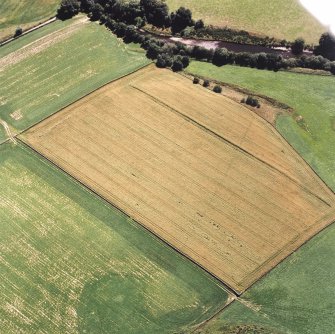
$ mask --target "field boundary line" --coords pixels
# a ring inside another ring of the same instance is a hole
[[[76,176],[62,168],[59,164],[55,162],[46,156],[37,149],[22,138],[16,138],[19,142],[30,149],[45,160],[55,167],[60,170],[80,185],[95,195],[109,205],[110,205],[116,209],[130,219],[149,233],[154,236],[164,244],[175,251],[180,255],[188,260],[206,272],[211,278],[220,283],[229,296],[240,296],[242,292],[237,291],[228,284],[207,269],[199,263],[180,250],[174,246],[169,242],[160,236],[151,229],[138,221],[138,220],[134,218],[124,210],[103,195],[91,188],[86,182],[79,180]]]
[[[215,83],[235,89],[239,92],[249,94],[263,98],[270,102],[272,99],[280,104],[277,106],[283,109],[287,112],[293,112],[296,110],[288,105],[289,110],[284,108],[279,106],[282,105],[287,106],[287,105],[277,100],[265,95],[259,94],[257,92],[249,90],[237,85],[231,84],[226,82],[213,79],[214,78],[198,75],[196,75],[191,72],[186,72],[190,75],[198,77],[201,79],[207,79]],[[319,185],[323,185],[323,188],[329,192],[329,190],[333,196],[335,193],[321,177],[313,168],[307,161],[293,146],[272,124],[265,120],[260,116],[255,113],[254,114],[269,124],[274,132],[281,138],[281,140],[287,143],[293,152],[295,152],[301,160],[305,162],[309,168],[311,176],[321,184]],[[190,80],[185,74],[179,74],[182,76]]]
[[[13,41],[19,39],[19,38],[28,34],[39,29],[56,21],[58,17],[54,16],[43,22],[42,22],[37,25],[30,28],[17,37],[11,37],[0,42],[0,47],[1,47],[8,44]]]
[[[286,177],[299,187],[309,194],[313,196],[322,202],[329,207],[333,206],[332,205],[297,181],[293,178],[274,166],[263,160],[253,155],[249,152],[243,148],[234,143],[228,139],[224,137],[187,115],[180,111],[175,109],[164,102],[153,96],[147,92],[137,87],[130,84],[130,88],[131,87],[139,91],[147,96],[157,103],[175,113],[187,121],[205,131],[214,137],[233,147],[236,151],[237,150],[241,151],[251,158],[256,160],[260,162],[275,171]]]
[[[188,77],[191,76],[196,77],[202,80],[208,80],[213,82],[217,84],[228,87],[240,93],[251,95],[261,98],[265,100],[271,104],[276,107],[278,107],[287,113],[291,113],[294,112],[294,108],[276,99],[263,94],[258,93],[234,84],[232,84],[214,79],[209,77],[204,76],[195,74],[186,70],[185,72],[179,72],[178,74],[186,78],[191,81],[192,81],[192,79]]]
[[[91,94],[108,85],[119,80],[131,75],[146,68],[146,67],[150,67],[152,65],[152,61],[148,64],[142,65],[140,66],[128,73],[108,81],[108,82],[104,83],[98,87],[85,94],[81,96],[77,99],[75,101],[71,102],[49,115],[48,115],[35,123],[20,131],[15,135],[15,137],[25,133],[26,132],[30,130],[34,127],[47,120],[53,117],[58,113],[78,102],[85,98]]]

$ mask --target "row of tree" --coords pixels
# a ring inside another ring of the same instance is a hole
[[[174,44],[139,34],[138,28],[142,27],[146,22],[159,27],[170,27],[173,33],[184,31],[187,27],[202,29],[204,25],[201,20],[194,22],[191,11],[183,7],[170,14],[165,1],[161,0],[132,0],[128,1],[118,0],[63,0],[58,11],[58,17],[66,19],[75,15],[80,11],[87,13],[92,20],[99,20],[126,42],[140,43],[145,50],[148,58],[155,60],[158,67],[170,67],[177,72],[188,66],[190,57],[200,60],[211,62],[215,65],[220,66],[227,64],[233,64],[277,71],[282,68],[302,67],[306,68],[327,70],[335,75],[335,63],[329,60],[335,60],[335,37],[327,33],[321,36],[319,45],[315,50],[316,55],[309,57],[304,56],[288,59],[284,59],[281,55],[270,53],[240,53],[230,52],[224,48],[213,49],[209,50],[201,47],[187,47],[180,43]],[[303,39],[298,39],[291,44],[293,53],[299,55],[305,47]]]
[[[139,27],[147,23],[151,24],[159,28],[170,28],[173,34],[179,33],[187,27],[196,25],[201,27],[201,22],[195,22],[192,18],[192,14],[190,10],[183,7],[180,7],[177,11],[170,13],[167,4],[162,0],[132,0],[128,1],[118,0],[63,0],[57,13],[58,18],[63,19],[67,19],[77,14],[80,10],[89,14],[89,15],[92,20],[101,20],[103,23],[110,19]]]

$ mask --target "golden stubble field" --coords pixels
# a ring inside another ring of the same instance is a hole
[[[75,103],[29,130],[21,137],[26,143],[123,210],[133,218],[238,292],[242,292],[280,261],[320,230],[335,220],[334,195],[316,176],[308,166],[269,124],[249,110],[229,99],[198,86],[193,85],[190,80],[169,71],[149,67],[132,75],[112,83]]]

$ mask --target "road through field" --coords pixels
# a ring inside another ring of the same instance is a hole
[[[243,106],[199,86],[194,86],[190,80],[166,70],[150,67],[104,87],[30,129],[22,137],[28,144],[126,212],[132,217],[238,292],[242,292],[261,276],[317,232],[334,220],[334,195],[316,176],[308,166],[268,123]]]

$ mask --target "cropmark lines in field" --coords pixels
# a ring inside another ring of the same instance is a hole
[[[23,37],[2,47],[0,51],[0,118],[8,123],[17,133],[24,130],[69,104],[107,83],[142,67],[150,62],[145,56],[143,50],[133,44],[125,44],[103,26],[91,21],[81,14],[72,19],[64,22],[56,21],[48,26],[35,31]]]
[[[0,254],[0,333],[50,333],[75,334],[79,333],[162,334],[181,333],[192,328],[210,317],[223,307],[227,300],[227,293],[219,282],[192,263],[171,249],[126,216],[97,197],[21,143],[17,145],[5,144],[0,145]]]
[[[130,76],[108,85],[51,117],[28,131],[22,138],[30,145],[103,196],[238,292],[242,292],[261,276],[317,232],[334,220],[334,195],[316,176],[309,167],[269,124],[241,105],[201,87],[192,85],[191,81],[169,71],[149,67]]]

